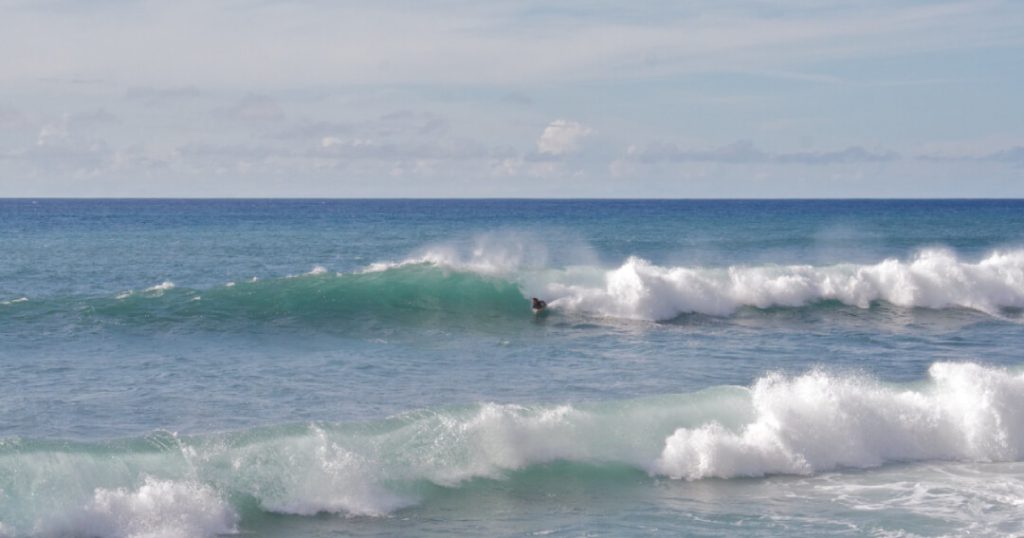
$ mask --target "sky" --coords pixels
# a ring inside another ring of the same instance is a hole
[[[1024,2],[1013,0],[932,1],[884,0],[473,1],[183,0],[0,0],[0,197],[626,197],[655,198],[1024,197]]]

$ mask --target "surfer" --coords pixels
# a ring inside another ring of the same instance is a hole
[[[546,302],[535,297],[532,297],[532,309],[535,314],[537,314],[545,310],[547,306]]]

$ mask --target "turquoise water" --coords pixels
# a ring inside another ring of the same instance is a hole
[[[646,535],[1002,535],[1024,532],[1024,329],[1024,201],[381,201],[1,200],[0,222],[0,536],[203,536]],[[549,311],[536,317],[528,306],[532,295],[549,300]]]

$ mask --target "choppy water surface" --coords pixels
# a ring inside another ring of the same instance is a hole
[[[1024,201],[120,201],[4,200],[0,213],[0,536],[209,536],[238,533],[256,536],[527,535],[1004,535],[1024,532],[1024,315]],[[528,306],[533,295],[549,300],[549,312],[536,317]]]

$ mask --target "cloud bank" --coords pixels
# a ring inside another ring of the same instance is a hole
[[[619,2],[476,2],[457,0],[423,3],[399,0],[370,3],[266,0],[108,0],[101,2],[0,0],[0,47],[18,53],[0,55],[0,196],[205,196],[847,196],[914,195],[1024,196],[1024,119],[1019,101],[1024,79],[1017,66],[1024,51],[1024,5],[1006,0],[917,2],[912,0],[819,3],[799,1],[767,3],[756,0]]]

